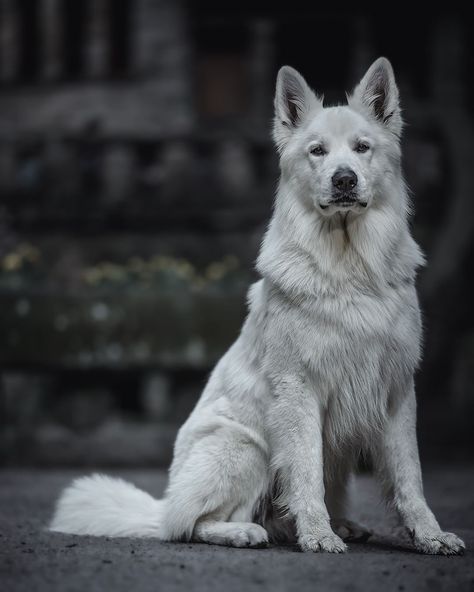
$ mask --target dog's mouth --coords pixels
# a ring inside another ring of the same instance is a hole
[[[356,191],[336,191],[332,193],[330,201],[320,205],[321,209],[325,210],[332,206],[337,209],[346,209],[353,208],[359,206],[362,208],[367,208],[368,202],[361,199]]]

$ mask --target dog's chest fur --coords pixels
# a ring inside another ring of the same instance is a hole
[[[387,278],[381,266],[377,277],[372,276],[359,254],[347,251],[335,261],[332,273],[330,266],[323,269],[317,262],[294,254],[290,273],[295,282],[300,281],[302,290],[286,289],[289,285],[269,267],[269,273],[263,287],[267,310],[265,331],[266,339],[266,371],[279,373],[285,365],[304,376],[315,396],[319,397],[325,410],[325,438],[335,448],[356,441],[362,445],[382,428],[399,392],[398,386],[408,380],[418,360],[419,352],[420,322],[415,290],[412,277],[396,273],[389,265],[385,266]]]

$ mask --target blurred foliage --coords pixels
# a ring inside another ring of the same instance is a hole
[[[188,259],[156,254],[150,258],[132,257],[123,262],[101,261],[92,265],[86,265],[82,268],[70,271],[78,276],[84,288],[100,289],[110,287],[125,289],[141,289],[148,286],[166,291],[185,289],[195,291],[223,288],[228,289],[234,285],[249,281],[249,272],[243,270],[237,257],[228,255],[219,260],[209,262],[203,269],[199,269]],[[28,286],[32,281],[41,282],[41,279],[51,279],[51,260],[47,264],[45,258],[37,247],[29,243],[19,243],[0,258],[0,289],[18,289]]]
[[[157,255],[147,259],[132,257],[123,264],[119,264],[105,261],[93,266],[87,267],[81,275],[85,283],[91,286],[96,286],[106,284],[124,285],[136,282],[140,283],[157,284],[162,289],[174,289],[182,286],[197,290],[201,290],[221,282],[228,282],[238,279],[242,274],[238,259],[234,256],[229,255],[218,261],[211,262],[202,271],[197,269],[189,260],[161,255]]]
[[[41,257],[39,250],[35,247],[28,243],[20,243],[14,250],[9,252],[2,257],[0,264],[1,271],[7,273],[12,272],[16,272],[23,269],[27,269],[29,266],[38,264]]]

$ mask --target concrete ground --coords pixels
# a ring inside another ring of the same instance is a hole
[[[201,544],[173,544],[150,540],[114,539],[70,536],[47,532],[45,528],[51,515],[54,500],[61,489],[79,472],[67,471],[5,470],[0,472],[0,590],[5,592],[104,591],[175,591],[190,590],[227,592],[260,590],[337,591],[361,590],[365,592],[414,591],[474,591],[474,466],[451,467],[425,467],[425,486],[427,497],[443,528],[454,532],[463,537],[468,546],[466,555],[453,557],[424,556],[400,547],[391,546],[387,538],[379,535],[374,542],[349,545],[349,552],[343,555],[301,553],[294,547],[274,547],[259,550],[226,548]],[[387,525],[386,513],[380,502],[373,481],[368,477],[360,477],[354,485],[353,517],[372,527],[380,528]],[[165,472],[137,471],[113,471],[158,496],[163,490],[166,479]]]

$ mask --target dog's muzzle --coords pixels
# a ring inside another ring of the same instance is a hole
[[[331,205],[343,208],[348,208],[359,205],[364,208],[367,206],[367,202],[360,200],[357,189],[358,179],[356,173],[350,169],[346,168],[339,168],[334,174],[331,180],[332,182],[332,189],[331,200],[326,204],[321,204],[321,209],[326,209]]]

